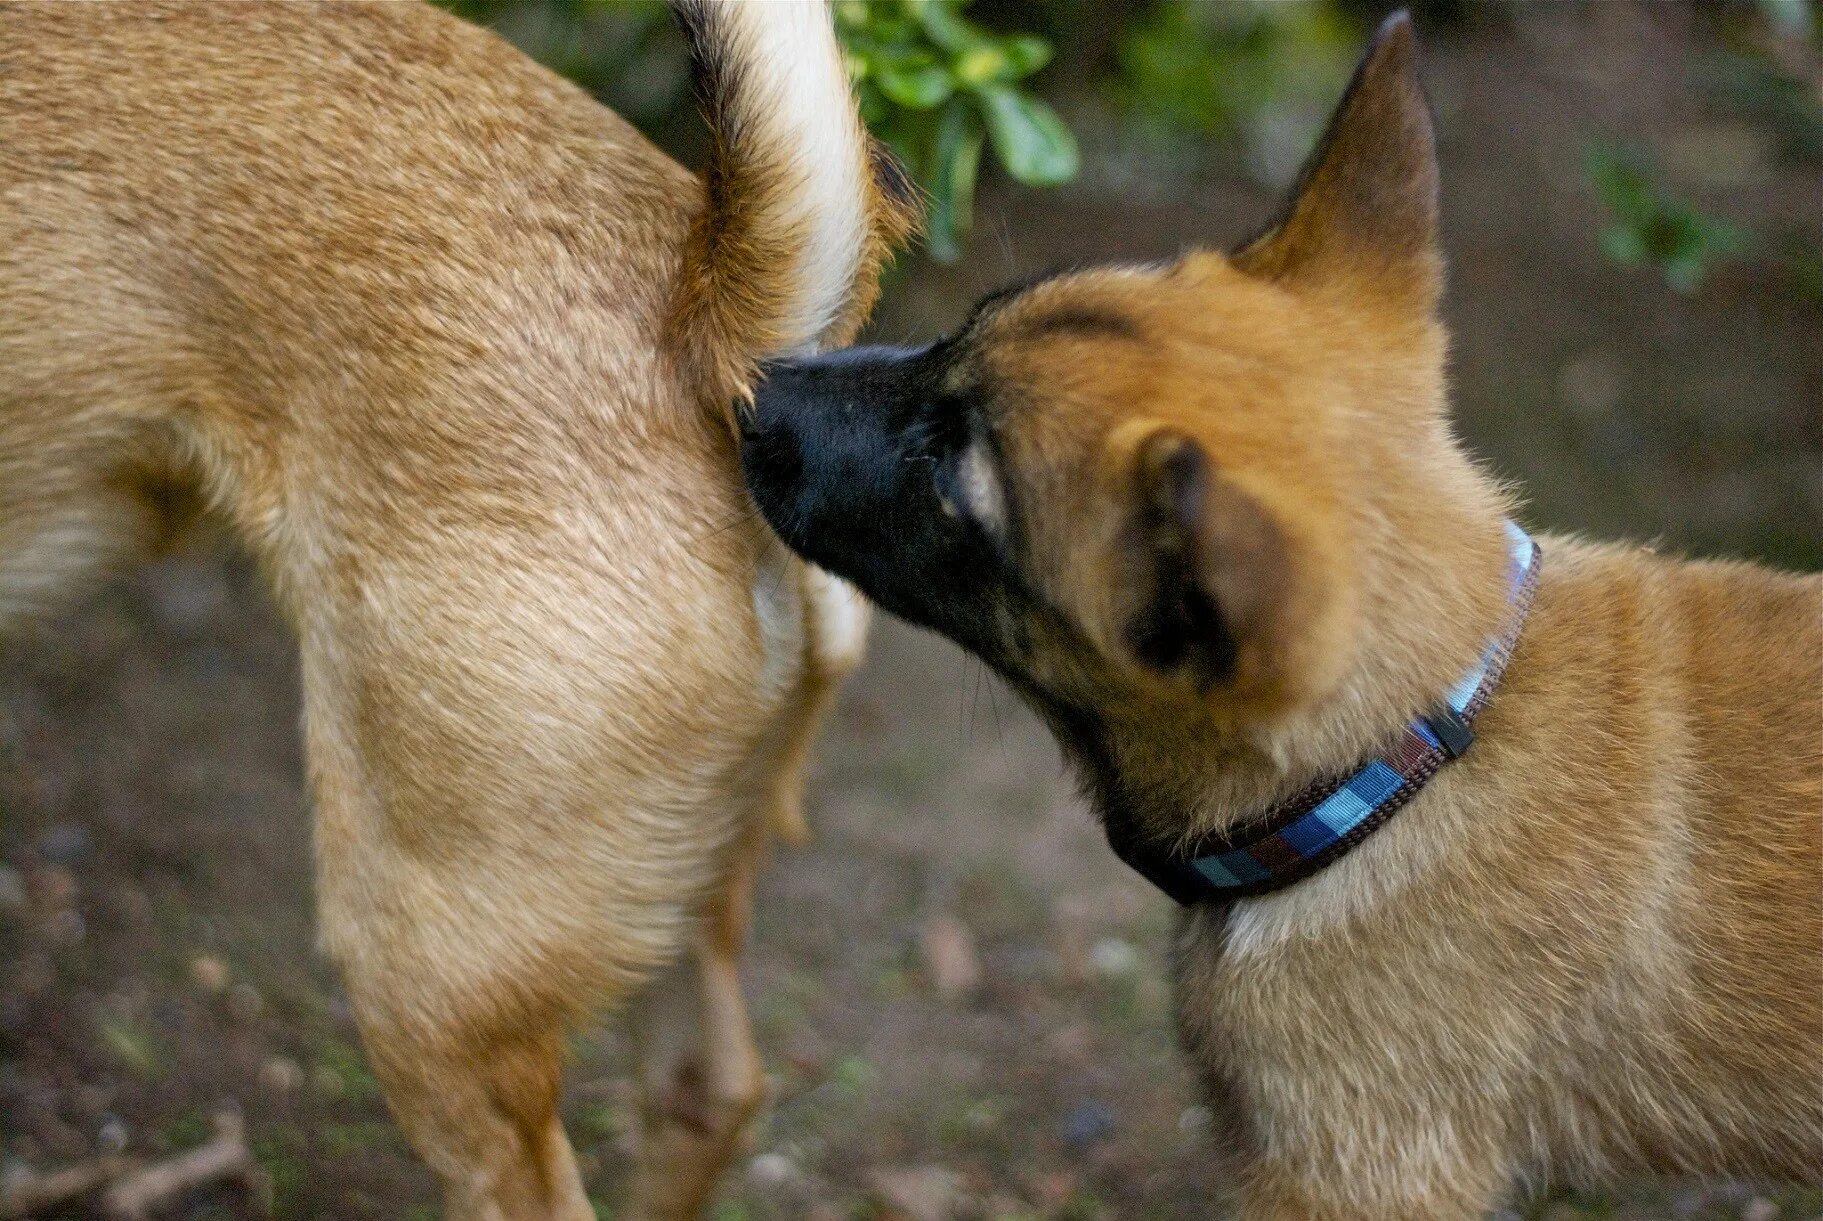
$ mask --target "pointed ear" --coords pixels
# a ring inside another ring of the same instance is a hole
[[[1340,671],[1349,605],[1347,576],[1293,534],[1264,503],[1221,473],[1198,440],[1169,426],[1150,433],[1134,451],[1141,572],[1125,633],[1137,660],[1163,677],[1189,680],[1202,694],[1222,687],[1230,695],[1263,707],[1283,708],[1327,688]]]
[[[1399,11],[1381,25],[1323,136],[1306,165],[1280,222],[1231,256],[1235,266],[1265,279],[1319,284],[1341,280],[1356,288],[1382,288],[1416,294],[1434,306],[1441,280],[1438,222],[1438,172],[1431,114],[1418,77],[1416,37],[1408,14]]]

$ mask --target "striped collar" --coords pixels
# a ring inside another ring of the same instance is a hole
[[[1408,802],[1443,765],[1464,753],[1474,742],[1473,724],[1497,686],[1522,629],[1537,586],[1540,555],[1538,546],[1521,528],[1509,521],[1511,614],[1508,629],[1488,646],[1477,664],[1433,709],[1409,722],[1392,746],[1349,775],[1319,782],[1243,828],[1207,838],[1184,852],[1168,853],[1140,841],[1127,827],[1108,822],[1109,841],[1120,858],[1181,904],[1224,902],[1283,889],[1323,869],[1358,844]]]

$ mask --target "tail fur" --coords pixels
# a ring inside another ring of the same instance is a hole
[[[878,298],[878,272],[893,250],[914,233],[920,216],[914,192],[890,155],[869,136],[860,120],[825,0],[673,0],[689,42],[697,92],[711,131],[714,152],[705,177],[706,200],[690,235],[672,319],[675,336],[724,403],[746,393],[760,360],[849,342]]]

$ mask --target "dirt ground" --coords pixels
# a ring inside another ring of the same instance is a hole
[[[934,638],[887,623],[833,719],[809,803],[815,843],[781,855],[763,884],[748,984],[776,1095],[717,1217],[1205,1218],[1218,1172],[1170,1032],[1162,953],[1168,908],[1109,855],[1042,730],[982,669]],[[295,662],[285,632],[244,561],[205,547],[141,567],[0,653],[0,1171],[45,1170],[115,1148],[152,1156],[202,1141],[218,1108],[242,1112],[281,1218],[433,1217],[431,1185],[386,1117],[335,981],[313,953]],[[1576,172],[1583,139],[1625,132],[1653,139],[1698,197],[1766,232],[1823,233],[1815,171],[1778,166],[1755,131],[1710,110],[1690,86],[1701,45],[1680,17],[1600,5],[1552,13],[1437,48],[1431,68],[1443,139],[1460,430],[1497,470],[1529,489],[1531,524],[1651,539],[1700,552],[1749,554],[1799,568],[1823,563],[1823,317],[1761,259],[1725,270],[1691,299],[1601,260],[1596,211]],[[915,268],[895,279],[877,331],[888,339],[928,335],[953,322],[980,288],[1056,263],[1167,255],[1185,244],[1236,239],[1269,207],[1268,196],[1217,172],[1193,172],[1091,133],[1083,182],[1048,195],[989,193],[975,260],[960,269]],[[625,1165],[630,1089],[622,1040],[612,1020],[577,1040],[566,1113],[593,1189],[610,1201]],[[1540,1217],[1823,1217],[1823,1192],[1672,1184],[1528,1205]],[[174,1216],[253,1216],[249,1203],[226,1190],[187,1201]]]

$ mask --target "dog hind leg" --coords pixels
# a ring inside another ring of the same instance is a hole
[[[810,829],[801,810],[811,752],[843,681],[863,659],[870,616],[866,602],[852,586],[809,564],[796,566],[805,614],[804,673],[797,715],[789,722],[770,781],[767,821],[775,835],[788,844],[799,845],[809,842]]]
[[[766,825],[756,819],[743,837],[720,890],[709,903],[690,958],[655,983],[633,1017],[640,1058],[641,1140],[629,1198],[629,1216],[644,1221],[677,1221],[698,1216],[763,1100],[766,1084],[739,979],[739,960],[748,935],[754,882],[765,853]]]
[[[376,838],[354,853],[346,843],[319,854],[320,915],[330,949],[339,964],[367,1054],[395,1119],[442,1184],[445,1216],[452,1221],[585,1221],[593,1215],[558,1115],[566,1029],[575,1015],[561,986],[535,952],[493,935],[495,922],[485,903],[465,904],[459,896],[486,884],[479,875],[461,876],[451,864],[436,865],[440,885],[403,885],[396,850]],[[509,871],[526,863],[502,857],[493,863]],[[367,904],[357,895],[377,888],[380,902]],[[341,832],[319,832],[319,840],[339,838]],[[392,902],[385,892],[408,897]]]
[[[451,1221],[582,1221],[593,1216],[558,1115],[565,1033],[594,1007],[626,998],[686,942],[691,915],[733,833],[725,793],[713,799],[666,780],[611,733],[621,725],[589,711],[616,706],[609,667],[550,664],[586,651],[559,633],[596,604],[546,578],[563,620],[529,596],[450,597],[438,583],[461,566],[436,562],[426,583],[374,580],[367,586],[393,595],[380,617],[360,604],[305,615],[300,633],[307,751],[316,815],[319,921],[326,950],[342,971],[363,1039],[391,1109],[415,1148],[439,1175]],[[667,759],[707,737],[696,733]],[[542,641],[549,653],[527,656]]]
[[[391,1109],[413,1144],[445,1185],[445,1216],[453,1221],[506,1221],[537,1218],[588,1221],[594,1216],[558,1114],[565,1023],[555,1014],[512,1034],[495,1033],[472,1039],[450,1038],[446,1032],[401,1027],[381,1016],[390,1006],[366,998],[350,984],[366,1045]]]

